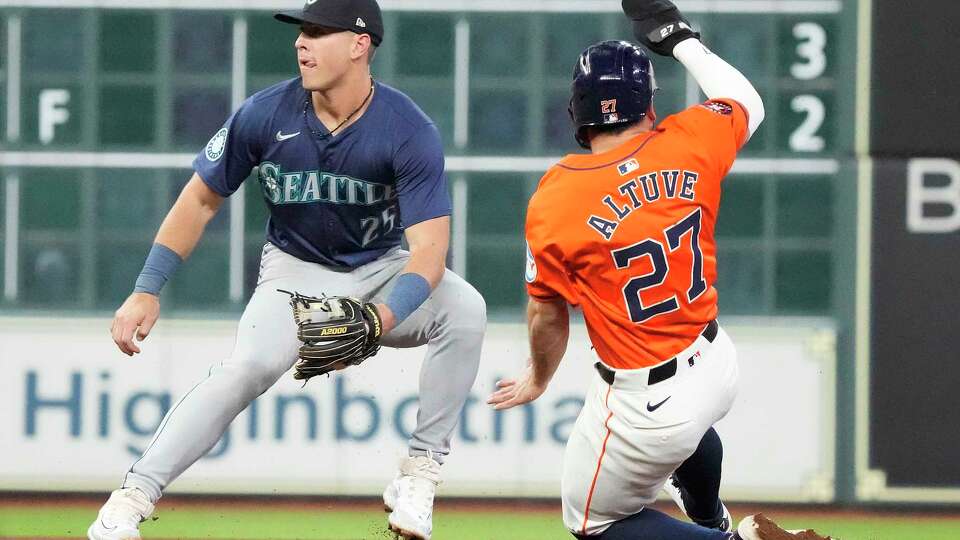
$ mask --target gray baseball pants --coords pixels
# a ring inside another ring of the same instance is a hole
[[[230,357],[211,369],[209,376],[192,389],[167,413],[146,451],[132,466],[124,478],[123,487],[139,487],[155,502],[167,486],[215,445],[236,416],[287,372],[297,360],[298,341],[288,297],[276,289],[295,291],[308,295],[347,295],[367,299],[384,299],[409,259],[408,252],[397,250],[352,271],[335,271],[321,265],[302,261],[267,243],[263,251],[258,284],[239,322],[235,347]],[[409,348],[427,344],[426,357],[420,371],[417,425],[409,442],[410,455],[425,455],[430,451],[439,462],[449,453],[450,438],[477,374],[486,322],[486,308],[482,296],[462,278],[448,270],[427,301],[410,316],[381,340],[386,347]]]

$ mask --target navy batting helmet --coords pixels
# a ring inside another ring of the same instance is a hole
[[[638,46],[625,41],[605,41],[590,46],[581,54],[575,67],[569,111],[576,129],[575,139],[583,148],[590,149],[590,143],[586,135],[586,128],[593,126],[605,126],[638,121],[645,117],[657,88],[652,63],[646,53]]]

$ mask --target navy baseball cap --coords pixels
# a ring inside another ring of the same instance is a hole
[[[326,27],[340,29],[360,34],[369,34],[374,46],[379,46],[382,41],[384,31],[381,10],[376,0],[306,0],[303,10],[280,11],[274,15],[275,19],[285,23],[296,24],[308,23]]]

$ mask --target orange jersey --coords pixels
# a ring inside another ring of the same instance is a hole
[[[670,358],[688,346],[717,314],[715,224],[720,203],[721,181],[732,166],[737,152],[747,140],[747,114],[740,104],[731,100],[712,100],[666,118],[655,130],[638,136],[615,149],[601,154],[567,156],[545,174],[529,203],[526,223],[527,253],[526,280],[529,294],[535,299],[548,300],[563,297],[569,304],[581,306],[593,346],[604,363],[614,368],[632,369],[652,366]]]

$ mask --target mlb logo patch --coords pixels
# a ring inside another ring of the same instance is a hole
[[[618,165],[618,170],[621,176],[625,176],[639,169],[639,164],[636,159],[631,159]]]

